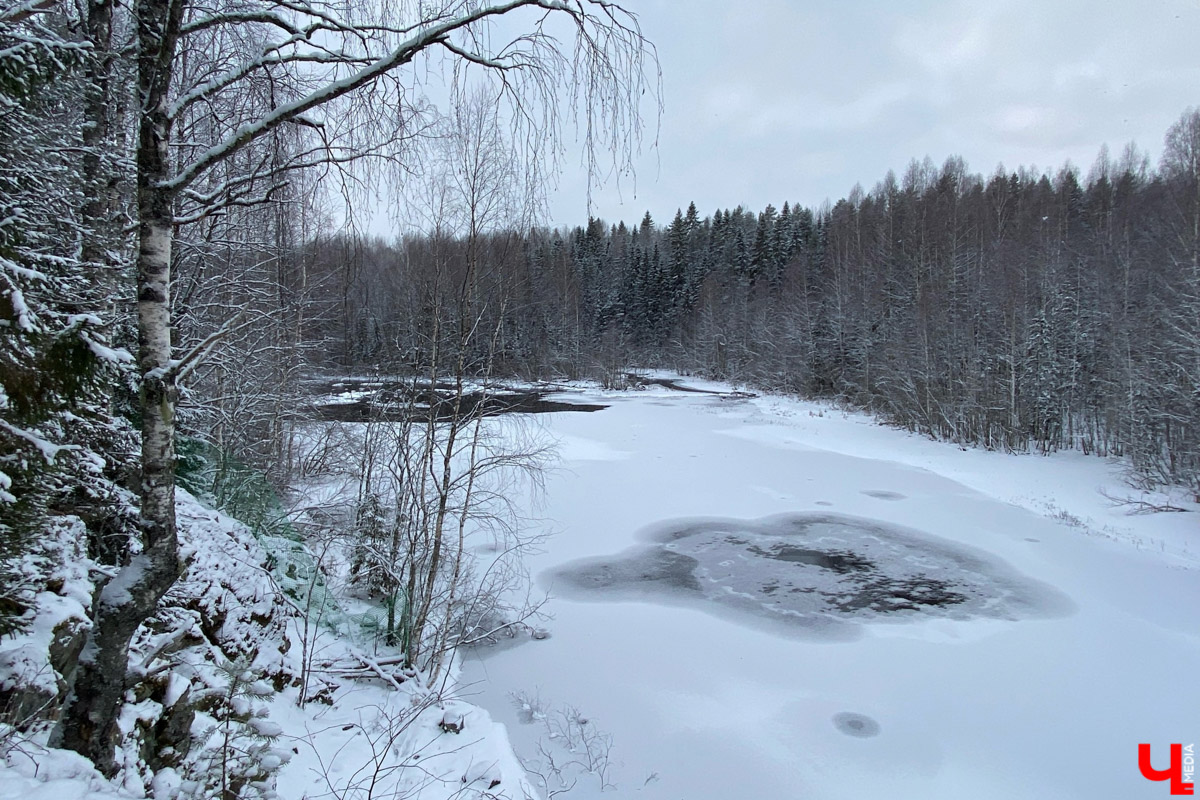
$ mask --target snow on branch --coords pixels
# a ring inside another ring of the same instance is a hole
[[[509,53],[500,59],[475,52],[449,41],[454,33],[469,32],[479,23],[526,6],[566,14],[574,19],[583,45],[589,52],[582,61],[588,68],[604,64],[606,47],[616,41],[634,51],[644,42],[635,28],[616,20],[619,6],[596,0],[510,0],[492,5],[467,5],[459,14],[436,16],[409,30],[377,25],[359,26],[324,16],[310,28],[278,26],[295,32],[282,42],[267,45],[263,55],[201,85],[177,100],[170,113],[177,114],[189,104],[229,87],[274,63],[306,60],[353,68],[349,74],[327,83],[240,126],[181,167],[175,176],[159,183],[159,188],[179,193],[201,175],[281,125],[302,118],[306,112],[373,83],[391,71],[410,62],[434,46],[441,45],[467,61],[499,71],[520,68],[537,68],[538,60],[521,61]],[[318,48],[312,37],[316,30],[357,37],[368,54],[352,55],[332,51],[283,53],[287,47],[303,45]],[[384,54],[370,55],[369,47],[381,33],[394,34],[401,30],[416,32]],[[282,5],[301,14],[314,15],[318,12],[303,2]],[[612,26],[608,32],[588,30],[590,23],[598,23],[603,27]],[[605,77],[619,68],[610,64]],[[589,87],[596,83],[595,75],[587,79]],[[551,84],[542,80],[539,85],[547,89]],[[592,7],[599,10],[593,17]]]
[[[223,11],[222,13],[206,17],[186,23],[180,28],[180,35],[185,36],[215,27],[231,24],[243,24],[256,23],[274,26],[295,37],[304,37],[308,35],[280,15],[267,11]]]
[[[0,427],[7,431],[12,435],[26,441],[39,451],[43,458],[49,465],[53,465],[59,453],[65,451],[78,451],[83,449],[78,445],[58,445],[31,432],[15,426],[0,418]]]
[[[22,266],[8,259],[0,257],[0,269],[22,279],[45,283],[49,282],[48,276],[42,272]]]
[[[38,14],[45,13],[52,10],[55,5],[55,0],[25,0],[25,2],[18,3],[6,9],[0,10],[0,24],[7,25],[14,25]]]
[[[234,334],[255,324],[256,320],[243,320],[246,315],[245,310],[232,318],[194,347],[180,359],[173,361],[167,373],[173,381],[181,380],[194,370],[221,341]]]
[[[224,197],[218,198],[211,194],[206,198],[198,196],[188,199],[195,199],[201,206],[195,211],[185,215],[177,215],[173,217],[173,222],[178,225],[192,224],[216,215],[229,208],[240,207],[251,207],[270,202],[272,195],[288,186],[287,181],[278,181],[257,194],[253,194],[248,191],[226,193]],[[250,175],[246,181],[252,181],[258,175]]]

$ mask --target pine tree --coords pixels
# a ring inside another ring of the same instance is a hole
[[[92,236],[80,211],[86,187],[78,153],[84,145],[86,127],[75,102],[87,86],[85,47],[71,37],[69,21],[42,10],[0,25],[0,574],[0,634],[19,625],[39,586],[28,583],[37,577],[15,572],[15,565],[51,527],[81,518],[89,533],[88,550],[95,559],[118,564],[128,546],[129,494],[117,483],[130,473],[133,442],[127,426],[110,414],[111,398],[120,390],[128,354],[109,346],[108,327],[103,320],[111,298],[96,295],[90,265],[81,261],[78,243]]]

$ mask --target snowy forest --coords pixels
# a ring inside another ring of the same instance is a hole
[[[1159,164],[1132,145],[1089,166],[971,172],[961,158],[919,161],[833,203],[702,212],[682,197],[675,217],[552,229],[539,222],[546,176],[561,155],[561,129],[579,124],[593,172],[626,168],[641,142],[644,97],[656,95],[655,59],[633,16],[601,0],[411,3],[20,1],[0,7],[0,702],[0,747],[29,748],[29,736],[84,756],[102,773],[155,796],[272,796],[273,775],[288,758],[255,703],[290,686],[302,707],[334,686],[329,674],[432,687],[450,671],[456,648],[514,626],[535,632],[519,564],[472,570],[466,541],[479,525],[504,534],[507,552],[520,550],[520,522],[506,504],[503,470],[536,476],[546,459],[542,444],[488,438],[486,400],[499,381],[590,380],[621,389],[637,369],[658,368],[839,404],[935,439],[1004,452],[1076,451],[1124,459],[1132,485],[1185,487],[1200,501],[1200,110],[1188,109],[1166,133]],[[351,650],[321,662],[312,651],[327,559],[342,564],[355,597],[380,609],[378,640],[393,653],[376,659]],[[339,440],[313,434],[315,384],[365,374],[405,384],[389,414]],[[352,208],[395,186],[414,225],[387,241],[355,230]],[[288,518],[298,487],[335,463],[358,481],[346,502]],[[444,732],[459,726],[451,705],[431,690],[416,707]],[[263,568],[229,572],[230,548]],[[241,520],[244,529],[206,516],[204,505]],[[424,97],[431,72],[446,85]]]
[[[510,299],[494,359],[507,374],[581,376],[613,381],[634,366],[661,366],[810,397],[835,398],[914,431],[953,442],[1014,451],[1068,449],[1128,457],[1139,482],[1200,487],[1200,181],[1200,111],[1188,110],[1166,134],[1164,155],[1156,170],[1133,144],[1115,160],[1104,148],[1085,176],[1070,164],[1051,172],[998,169],[989,177],[971,173],[961,159],[912,161],[900,179],[890,172],[868,193],[858,187],[832,205],[720,209],[702,218],[693,203],[664,225],[647,215],[635,225],[594,220],[571,230],[503,231],[485,236],[488,294]],[[426,279],[438,242],[414,235],[394,244],[338,234],[309,246],[316,283],[334,289],[318,301],[304,334],[341,368],[421,364],[422,309],[413,288]]]

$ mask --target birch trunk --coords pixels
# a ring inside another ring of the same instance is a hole
[[[116,723],[125,689],[129,643],[138,626],[154,613],[159,601],[178,578],[179,567],[174,498],[175,480],[174,411],[177,392],[171,367],[170,274],[173,227],[171,194],[161,186],[168,176],[170,121],[165,111],[174,49],[183,4],[166,0],[141,0],[136,7],[139,45],[138,74],[142,102],[137,159],[138,208],[140,223],[137,285],[142,428],[141,523],[142,551],[104,587],[96,604],[93,626],[79,661],[73,684],[52,742],[90,758],[102,772],[113,774],[120,766],[113,757],[120,734]]]

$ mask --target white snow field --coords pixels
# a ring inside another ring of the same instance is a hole
[[[1200,657],[1200,508],[1182,499],[1139,495],[1122,483],[1118,465],[1077,454],[1014,456],[932,442],[826,406],[783,399],[726,397],[654,387],[638,392],[571,391],[558,398],[611,405],[598,413],[554,413],[538,417],[561,442],[561,466],[548,477],[538,514],[555,533],[530,565],[551,595],[547,639],[480,651],[464,663],[462,696],[507,726],[513,745],[545,795],[561,787],[555,768],[576,782],[568,797],[721,798],[952,798],[1133,800],[1168,796],[1168,784],[1148,782],[1138,772],[1137,745],[1147,741],[1165,769],[1168,744],[1200,740],[1195,692]],[[1191,513],[1130,514],[1103,494],[1172,503]],[[688,380],[685,386],[727,392],[728,386]],[[597,769],[562,768],[572,758]]]

